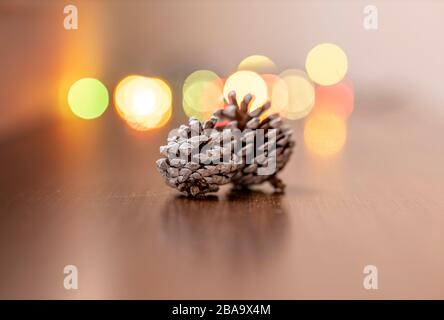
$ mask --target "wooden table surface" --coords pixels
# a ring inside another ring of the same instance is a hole
[[[107,298],[249,299],[342,298],[444,298],[444,214],[443,183],[444,175],[443,118],[422,112],[419,107],[402,106],[385,110],[381,108],[357,108],[348,124],[347,142],[342,152],[335,157],[319,158],[308,152],[303,143],[301,124],[294,124],[298,145],[290,163],[281,176],[288,186],[285,195],[275,195],[267,185],[245,194],[225,188],[216,196],[197,201],[183,198],[166,186],[155,168],[159,145],[164,142],[168,128],[147,134],[131,131],[110,112],[97,121],[68,120],[56,122],[3,143],[1,149],[0,298]],[[64,290],[64,265],[76,265],[79,273],[79,290]],[[363,269],[367,264],[378,267],[378,290],[365,290]]]

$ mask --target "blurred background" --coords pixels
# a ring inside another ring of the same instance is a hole
[[[233,1],[144,1],[136,0],[128,4],[124,1],[70,1],[45,0],[35,3],[28,1],[1,1],[2,74],[1,95],[4,99],[1,109],[0,138],[4,139],[50,118],[58,118],[69,111],[66,101],[67,90],[72,83],[83,77],[95,77],[105,83],[111,93],[121,79],[131,73],[161,77],[171,85],[174,99],[174,120],[183,121],[181,92],[183,83],[187,76],[195,70],[209,69],[224,77],[231,74],[242,59],[255,53],[270,57],[281,70],[294,67],[303,68],[306,55],[311,48],[322,42],[332,42],[341,46],[347,54],[350,64],[348,76],[355,83],[357,99],[375,92],[375,99],[387,96],[394,99],[399,96],[411,104],[418,102],[422,104],[421,109],[433,108],[439,113],[441,83],[439,71],[443,69],[444,44],[435,38],[435,33],[442,28],[442,3],[438,1],[377,1],[373,3],[379,10],[379,30],[366,30],[363,26],[365,1],[279,1],[251,0],[240,3]],[[63,26],[64,8],[68,3],[76,5],[79,12],[79,29],[66,31]],[[358,109],[376,109],[376,106],[362,106]],[[390,112],[396,106],[387,106],[384,111]]]
[[[0,298],[399,298],[444,298],[444,252],[442,248],[444,155],[442,142],[444,47],[441,34],[444,27],[444,2],[437,0],[374,0],[248,1],[180,0],[122,1],[0,0],[0,121],[1,167]],[[298,147],[282,177],[288,187],[285,196],[271,195],[267,186],[250,195],[238,195],[225,188],[218,198],[197,203],[176,196],[175,190],[167,188],[153,165],[169,131],[187,121],[187,110],[184,106],[184,85],[188,76],[197,70],[210,70],[224,81],[237,70],[241,61],[252,55],[268,56],[277,75],[289,69],[305,70],[308,53],[321,43],[334,43],[342,49],[349,62],[346,76],[334,91],[345,105],[339,106],[339,123],[315,117],[318,104],[329,89],[308,81],[317,94],[313,112],[287,119],[295,131]],[[121,81],[132,74],[159,79],[171,90],[170,114],[147,130],[131,124],[122,108],[116,107],[115,91]],[[103,113],[90,120],[77,116],[68,103],[68,91],[81,78],[96,78],[108,90],[109,104]],[[362,267],[367,264],[381,266],[381,290],[371,294],[362,289]],[[83,273],[80,291],[63,290],[63,265],[76,264]],[[75,5],[78,10],[78,30],[64,29],[65,5]],[[368,4],[377,7],[378,30],[367,30],[363,25]],[[216,215],[203,217],[196,212]]]

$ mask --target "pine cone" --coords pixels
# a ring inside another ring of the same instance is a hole
[[[252,94],[245,96],[239,108],[236,101],[234,91],[229,96],[228,106],[224,109],[216,111],[213,117],[202,124],[196,118],[190,118],[189,125],[182,125],[177,130],[168,140],[168,145],[160,147],[160,151],[165,157],[156,161],[159,171],[164,177],[167,184],[176,188],[187,196],[199,197],[211,192],[218,191],[219,186],[231,182],[237,187],[243,188],[268,181],[275,187],[276,191],[283,191],[284,185],[276,175],[286,164],[291,154],[294,143],[291,139],[291,130],[284,126],[278,114],[272,114],[261,121],[260,117],[270,106],[270,102],[253,111],[247,112],[253,98]],[[216,126],[223,120],[228,120],[227,124]],[[259,134],[263,134],[262,140],[256,140]],[[234,132],[242,133],[235,137]]]
[[[270,182],[277,192],[282,192],[286,186],[276,175],[285,165],[288,161],[295,143],[292,139],[292,130],[287,126],[283,122],[279,115],[274,113],[261,120],[261,116],[270,108],[270,102],[248,113],[250,105],[253,100],[253,95],[246,95],[238,107],[235,91],[229,94],[229,104],[225,109],[219,110],[214,115],[220,119],[227,119],[230,121],[228,126],[235,126],[244,132],[242,139],[243,152],[242,155],[242,165],[240,169],[231,179],[235,187],[244,188],[256,184],[260,184],[266,181]],[[257,145],[258,141],[256,139],[259,133],[257,129],[263,129],[265,139]],[[265,174],[271,160],[275,162],[275,168],[269,168],[270,174]],[[274,132],[269,129],[277,129]],[[250,160],[246,160],[249,155]]]
[[[210,192],[215,192],[219,190],[219,186],[230,182],[232,177],[240,169],[240,161],[234,153],[227,154],[230,150],[221,146],[223,139],[223,132],[218,130],[213,130],[218,118],[213,117],[202,125],[197,119],[191,117],[189,120],[189,125],[181,125],[173,136],[168,139],[168,145],[160,147],[160,151],[165,157],[156,161],[159,172],[163,175],[167,184],[176,188],[183,193],[188,196],[198,197]]]

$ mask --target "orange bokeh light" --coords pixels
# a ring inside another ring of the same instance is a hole
[[[324,157],[333,156],[339,153],[345,145],[347,133],[347,130],[345,122],[342,118],[332,113],[315,113],[310,116],[305,123],[304,132],[304,141],[307,148],[310,152],[318,156]]]
[[[172,97],[171,90],[167,84],[161,79],[144,77],[135,75],[130,75],[122,80],[117,86],[114,95],[116,108],[119,114],[129,126],[139,131],[143,131],[162,127],[170,119],[172,112]]]
[[[347,78],[337,84],[330,86],[325,86],[317,85],[315,90],[316,94],[315,105],[312,113],[333,113],[341,118],[345,120],[350,116],[353,111],[354,107],[354,93],[352,84]]]

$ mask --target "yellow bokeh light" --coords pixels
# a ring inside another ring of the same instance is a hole
[[[183,90],[183,108],[187,116],[192,116],[197,118],[202,121],[208,119],[214,111],[223,107],[223,82],[216,73],[209,70],[199,70],[194,72],[188,76],[184,83]]]
[[[326,86],[333,85],[341,81],[347,73],[348,67],[348,60],[344,51],[337,45],[329,43],[324,43],[318,45],[311,49],[306,58],[306,62],[305,64],[308,75],[315,83]]]
[[[314,85],[308,77],[306,73],[303,71],[295,69],[289,69],[280,74],[280,78],[286,83],[288,91],[288,104],[282,110],[282,116],[288,119],[295,120],[300,119],[308,115],[314,106],[315,100],[315,89]]]
[[[265,56],[261,55],[253,55],[248,57],[241,61],[241,62],[238,66],[238,70],[246,70],[253,71],[260,74],[266,73],[264,74],[275,73],[277,69],[277,68],[274,62],[269,58]]]
[[[320,156],[332,156],[341,151],[345,144],[347,132],[346,125],[343,119],[331,113],[315,113],[306,121],[304,129],[304,139],[307,149],[314,154]]]
[[[131,127],[142,131],[160,127],[164,125],[171,116],[172,110],[172,95],[171,90],[167,84],[161,79],[151,78],[136,75],[132,75],[125,78],[117,85],[114,96],[116,108],[119,114]]]
[[[280,113],[287,107],[289,100],[289,93],[288,86],[285,81],[278,76],[273,74],[262,74],[262,77],[266,82],[269,95],[269,99],[271,103],[270,109],[265,112],[262,117],[264,118],[271,114],[276,113]]]
[[[268,99],[268,92],[267,85],[264,79],[258,74],[252,71],[238,71],[227,78],[223,90],[223,95],[227,101],[228,100],[228,96],[231,91],[236,91],[236,99],[239,105],[244,98],[247,94],[251,94],[255,97],[250,107],[250,111],[254,110],[266,103]]]

